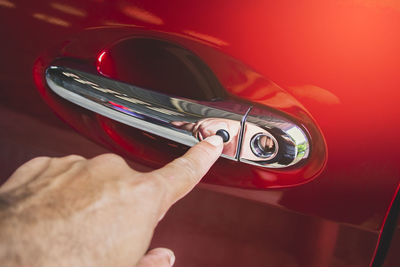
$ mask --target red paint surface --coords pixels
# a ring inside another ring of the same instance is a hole
[[[122,28],[100,29],[89,30],[69,40],[66,45],[56,49],[38,60],[35,66],[35,79],[41,93],[49,105],[66,121],[85,135],[131,159],[153,167],[159,167],[186,151],[186,147],[156,136],[149,139],[149,134],[145,135],[140,131],[102,117],[61,99],[47,88],[44,78],[45,69],[52,63],[57,64],[74,64],[70,67],[96,70],[103,75],[115,79],[124,81],[135,85],[150,84],[152,77],[148,74],[148,79],[140,77],[140,84],[133,78],[138,76],[135,72],[141,72],[133,67],[135,58],[130,55],[130,46],[123,43],[132,43],[124,36],[145,36],[154,38],[165,39],[184,46],[188,49],[196,51],[199,57],[210,62],[210,67],[217,73],[221,74],[218,78],[225,88],[237,88],[241,85],[244,90],[258,90],[265,94],[265,99],[270,102],[273,97],[277,94],[290,105],[283,107],[271,105],[277,112],[283,112],[298,124],[303,126],[310,136],[310,144],[312,151],[307,161],[302,165],[281,170],[266,169],[250,165],[222,160],[213,167],[212,174],[206,177],[203,181],[221,185],[255,189],[277,188],[289,186],[294,186],[310,181],[321,171],[326,159],[326,147],[321,134],[315,123],[305,109],[292,96],[276,85],[253,70],[232,58],[221,53],[210,47],[179,36],[164,34],[159,32]],[[110,127],[101,131],[93,131],[93,123],[98,120],[104,120],[109,122]],[[232,78],[243,77],[247,79],[251,77],[256,77],[255,86],[243,86],[243,81],[231,81]],[[89,120],[81,116],[83,112],[93,119]],[[178,150],[174,149],[175,153],[171,152],[170,144],[174,145]],[[178,84],[181,75],[175,77]],[[99,35],[103,41],[99,44]],[[138,64],[142,68],[149,67]],[[104,51],[102,46],[107,46]],[[232,97],[237,97],[230,92]],[[160,71],[157,67],[154,71]]]
[[[309,1],[261,1],[244,5],[242,1],[203,1],[199,2],[183,1],[146,1],[140,2],[118,1],[70,1],[63,3],[81,11],[80,15],[73,15],[53,8],[50,2],[36,3],[15,2],[15,8],[0,6],[1,26],[1,36],[7,36],[2,42],[1,59],[8,64],[0,64],[3,91],[3,104],[46,120],[47,116],[41,102],[32,103],[32,99],[39,101],[36,95],[30,91],[16,92],[22,88],[32,88],[29,82],[33,61],[49,48],[71,38],[88,27],[96,27],[110,33],[100,35],[69,52],[74,56],[89,49],[92,44],[105,43],[121,33],[108,27],[129,25],[134,32],[138,29],[156,31],[171,38],[191,38],[234,58],[259,74],[261,78],[253,73],[231,76],[229,66],[213,69],[228,91],[233,95],[276,108],[294,115],[293,103],[307,111],[324,136],[328,151],[328,158],[325,168],[314,181],[297,187],[276,190],[258,191],[224,188],[219,190],[307,215],[327,219],[339,225],[343,223],[362,229],[375,232],[375,239],[366,243],[368,253],[364,253],[364,257],[371,258],[381,225],[399,182],[398,152],[400,148],[398,140],[400,133],[397,121],[400,114],[399,103],[400,35],[400,5],[395,2],[367,1]],[[163,153],[147,152],[148,147],[160,141],[143,138],[143,146],[129,147],[130,151],[139,151],[150,160],[163,159]],[[92,122],[93,132],[118,126],[106,119],[98,117],[100,123]],[[259,90],[269,86],[260,82],[264,78],[277,84],[284,92]],[[135,138],[142,133],[132,131],[131,136],[112,137],[120,142],[125,142],[127,138]],[[337,242],[332,252],[323,255],[341,254],[343,259],[347,259]],[[201,56],[211,66],[218,66],[211,55]],[[297,255],[294,248],[303,244],[304,240],[293,240],[292,254]],[[95,58],[105,47],[101,47],[93,56],[81,54],[84,59]],[[251,179],[254,174],[248,170],[242,170],[245,177]],[[181,153],[181,149],[171,147],[170,153],[176,155]],[[281,93],[290,94],[294,99],[283,98]],[[102,136],[104,142],[108,142],[110,136]],[[311,263],[312,255],[302,263]],[[222,160],[219,164],[236,164]],[[230,172],[228,167],[225,174],[228,180]],[[207,179],[213,179],[213,169]],[[314,229],[308,229],[305,233],[312,233]]]

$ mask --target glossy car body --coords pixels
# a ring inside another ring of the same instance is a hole
[[[273,177],[282,182],[287,177],[303,177],[302,168],[288,171],[260,171],[245,165],[221,159],[205,178],[205,183],[174,208],[157,229],[153,244],[168,246],[177,252],[177,266],[365,266],[382,263],[393,232],[389,231],[395,223],[395,199],[400,178],[398,158],[400,130],[397,124],[399,112],[400,64],[400,35],[400,5],[395,1],[356,0],[312,1],[207,1],[53,1],[34,2],[1,0],[0,13],[2,43],[0,71],[1,101],[1,175],[5,178],[22,162],[39,155],[62,155],[74,153],[90,156],[106,151],[76,134],[57,119],[39,95],[36,86],[48,104],[73,125],[75,120],[66,118],[64,114],[76,114],[76,121],[87,115],[87,124],[76,128],[99,143],[133,161],[136,168],[158,167],[184,151],[174,143],[166,144],[165,140],[146,136],[141,131],[128,129],[109,120],[70,106],[46,94],[42,70],[59,54],[82,59],[95,65],[99,54],[114,41],[133,36],[151,36],[179,44],[193,51],[210,67],[229,95],[286,113],[304,125],[318,129],[324,138],[323,167],[303,184],[295,183],[290,187],[272,186],[266,189],[256,181]],[[398,233],[388,255],[386,266],[397,266],[398,262],[392,252],[398,244]],[[232,184],[232,177],[246,180],[246,186],[240,186],[240,181]],[[223,55],[237,63],[223,59]],[[385,226],[388,234],[381,234]]]

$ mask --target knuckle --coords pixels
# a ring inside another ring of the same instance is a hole
[[[49,158],[49,162],[52,164],[70,164],[76,162],[78,162],[86,160],[84,157],[78,155],[74,155],[68,155],[63,157],[59,157]]]
[[[70,155],[69,155],[62,158],[63,159],[70,161],[73,161],[84,160],[86,159],[82,156],[74,154]]]
[[[36,164],[50,161],[51,159],[50,157],[44,156],[38,156],[40,157],[36,157],[28,161],[27,163],[34,164]]]
[[[52,158],[44,156],[39,156],[41,157],[36,157],[28,161],[19,167],[17,170],[21,171],[33,169],[42,168],[45,166],[49,166],[51,164]]]
[[[110,165],[119,166],[123,166],[127,165],[126,161],[120,156],[116,154],[112,153],[107,153],[98,156],[90,160],[95,163],[97,163],[103,165],[103,164]]]

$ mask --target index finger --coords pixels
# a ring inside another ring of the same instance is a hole
[[[223,142],[221,136],[215,135],[207,138],[190,149],[181,157],[174,160],[161,168],[150,173],[154,175],[163,180],[163,181],[167,186],[167,196],[169,203],[167,204],[171,205],[191,191],[194,187],[208,171],[222,153],[223,147]]]

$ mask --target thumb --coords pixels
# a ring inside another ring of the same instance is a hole
[[[145,255],[141,258],[136,267],[169,267],[174,265],[175,259],[174,253],[169,249],[165,248],[156,248],[151,250]]]

